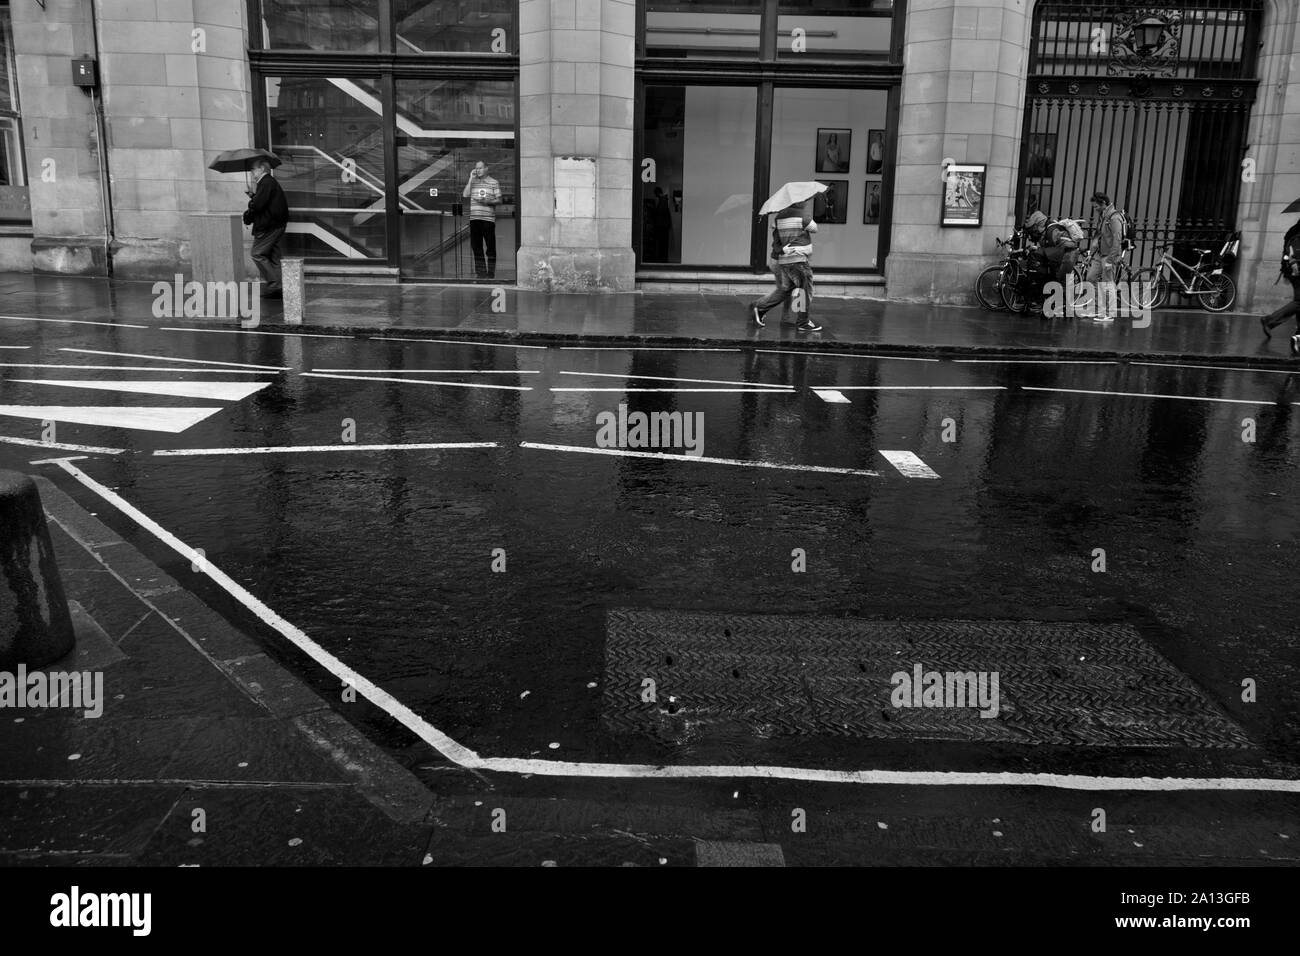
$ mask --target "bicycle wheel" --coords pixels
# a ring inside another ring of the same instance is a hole
[[[995,265],[987,268],[980,273],[975,284],[975,296],[980,305],[985,309],[995,311],[1000,311],[1006,308],[1002,298],[1001,290],[1005,265]]]
[[[1204,282],[1211,286],[1210,291],[1199,291],[1198,294],[1202,307],[1211,312],[1223,312],[1231,308],[1235,301],[1237,290],[1234,282],[1228,275],[1222,274],[1203,276]]]
[[[1145,268],[1133,273],[1130,281],[1137,284],[1135,304],[1142,309],[1152,309],[1162,307],[1167,301],[1169,293],[1168,282],[1162,278],[1158,269],[1152,268]]]
[[[1005,269],[1002,278],[1000,293],[1005,307],[1012,312],[1022,313],[1028,309],[1028,302],[1020,288],[1023,268],[1012,261]]]

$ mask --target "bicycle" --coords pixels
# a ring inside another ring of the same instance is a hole
[[[975,297],[983,308],[993,311],[1003,311],[1006,307],[1002,290],[1008,268],[1012,268],[1017,261],[1028,254],[1025,244],[1023,230],[1015,230],[1009,240],[996,239],[997,247],[1008,250],[1001,263],[986,268],[978,275],[975,284]]]
[[[1211,249],[1194,249],[1199,255],[1199,261],[1193,266],[1172,256],[1173,243],[1163,247],[1159,266],[1140,270],[1134,277],[1143,291],[1142,297],[1150,300],[1137,303],[1143,308],[1160,308],[1167,304],[1171,290],[1171,278],[1178,281],[1180,293],[1186,297],[1198,299],[1202,307],[1211,312],[1224,312],[1234,304],[1237,292],[1235,282],[1224,272],[1225,266],[1221,257],[1215,257]],[[1180,268],[1190,273],[1185,279]]]

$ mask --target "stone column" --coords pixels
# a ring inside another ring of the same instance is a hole
[[[1243,181],[1238,206],[1242,241],[1235,275],[1239,288],[1238,308],[1267,313],[1291,298],[1294,292],[1286,280],[1276,284],[1283,235],[1300,217],[1280,211],[1300,196],[1300,71],[1295,60],[1300,51],[1300,8],[1288,0],[1270,0],[1265,12],[1261,38],[1263,43],[1258,70],[1260,84],[1251,119],[1247,157],[1255,159],[1255,182]],[[1287,335],[1294,333],[1294,326],[1285,327]]]
[[[994,236],[1007,234],[1016,217],[1014,174],[1018,162],[1029,48],[1030,12],[1028,0],[908,0],[905,63],[901,97],[891,245],[885,268],[888,293],[891,297],[924,298],[942,302],[969,302],[975,276],[992,259]],[[944,158],[961,163],[981,163],[987,166],[982,228],[940,228]]]
[[[520,214],[521,246],[517,257],[520,287],[553,291],[630,292],[635,286],[635,257],[630,245],[633,183],[633,137],[635,0],[520,0]]]

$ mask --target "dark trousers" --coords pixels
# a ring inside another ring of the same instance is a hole
[[[775,289],[753,303],[753,307],[758,309],[762,315],[777,305],[784,305],[783,316],[789,312],[790,299],[796,289],[802,289],[804,294],[803,312],[799,317],[801,323],[809,320],[810,316],[813,292],[813,273],[807,263],[798,262],[788,264],[774,263],[772,268],[777,284]]]
[[[1293,299],[1268,315],[1263,322],[1271,329],[1285,322],[1290,316],[1296,316],[1297,326],[1297,334],[1300,334],[1300,277],[1290,279],[1293,290]]]
[[[255,235],[250,255],[269,291],[273,291],[280,288],[282,277],[279,244],[285,232],[285,228],[281,227],[259,235]]]
[[[495,221],[471,219],[469,223],[470,229],[470,243],[474,262],[476,277],[491,279],[495,277],[496,251]]]

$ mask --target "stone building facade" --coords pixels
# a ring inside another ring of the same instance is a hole
[[[1273,286],[1280,236],[1293,220],[1280,211],[1300,194],[1300,6],[1284,0],[1166,0],[1163,23],[1125,24],[1131,4],[1113,0],[712,0],[49,0],[1,4],[10,89],[0,101],[5,181],[0,187],[0,269],[152,279],[189,271],[204,233],[196,217],[234,214],[244,206],[244,179],[206,168],[221,150],[251,145],[275,149],[295,212],[288,245],[315,272],[375,280],[479,281],[484,252],[471,247],[464,189],[474,162],[483,161],[501,186],[494,281],[526,287],[600,292],[659,286],[742,288],[763,280],[768,238],[755,206],[787,179],[820,179],[830,186],[817,251],[822,288],[853,294],[968,302],[971,281],[1022,215],[1026,194],[1047,190],[1072,215],[1079,189],[1107,188],[1152,215],[1152,240],[1193,242],[1227,228],[1242,233],[1235,273],[1244,306],[1265,310],[1281,300],[1285,286]],[[1212,212],[1201,217],[1176,195],[1161,206],[1136,194],[1156,187],[1143,157],[1164,148],[1151,137],[1176,114],[1179,172],[1189,195],[1207,175],[1222,184]],[[944,226],[945,162],[981,168],[972,223]],[[1110,42],[1131,44],[1144,26],[1157,32],[1113,77]],[[1067,125],[1097,111],[1134,127],[1099,136]],[[1206,166],[1195,154],[1216,122],[1219,166]],[[98,85],[77,86],[74,61],[94,59]],[[1121,173],[1078,159],[1121,150]],[[1035,125],[1050,112],[1068,123],[1045,133]],[[1106,69],[1076,62],[1100,45]]]

